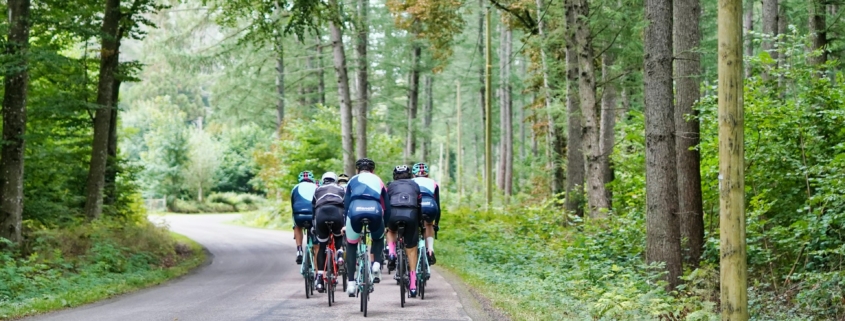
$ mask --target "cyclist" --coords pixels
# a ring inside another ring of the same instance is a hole
[[[428,260],[432,266],[436,263],[433,246],[435,229],[439,226],[440,214],[440,209],[439,186],[433,179],[429,178],[429,167],[424,163],[420,162],[413,165],[412,170],[415,176],[414,181],[419,185],[422,196],[421,207],[421,212],[426,222],[425,233],[425,238]]]
[[[332,172],[323,173],[322,180],[322,185],[316,189],[312,200],[314,216],[314,223],[316,231],[316,237],[319,242],[319,250],[317,258],[317,280],[316,287],[319,292],[323,292],[323,277],[326,260],[326,248],[330,237],[334,237],[334,243],[337,249],[338,264],[343,265],[343,250],[339,248],[342,243],[342,237],[341,230],[344,220],[344,189],[337,184],[337,175]],[[330,231],[325,222],[334,222]]]
[[[293,189],[291,195],[291,202],[294,224],[294,235],[297,246],[297,251],[296,264],[302,264],[303,254],[302,250],[303,234],[302,229],[311,227],[313,216],[313,211],[312,202],[314,193],[317,188],[313,173],[309,171],[303,171],[298,176],[298,183]]]
[[[349,180],[349,176],[347,174],[343,173],[338,176],[338,185],[344,188],[344,190]]]
[[[386,200],[387,192],[382,180],[374,174],[375,162],[367,158],[363,158],[356,161],[356,166],[358,174],[350,179],[346,188],[346,194],[344,198],[344,206],[346,210],[346,223],[345,230],[347,241],[347,254],[350,259],[346,261],[349,285],[347,290],[350,297],[354,297],[357,286],[355,279],[355,273],[348,273],[356,270],[357,245],[363,228],[362,219],[369,219],[368,227],[372,241],[372,252],[376,256],[371,267],[374,277],[373,283],[380,283],[380,264],[383,260],[384,236],[384,214],[388,212],[389,204]]]
[[[410,296],[415,298],[417,294],[416,283],[416,268],[418,256],[419,224],[420,216],[421,194],[419,185],[413,181],[413,176],[409,167],[404,164],[394,167],[393,176],[394,181],[390,182],[387,187],[390,207],[388,215],[388,229],[387,236],[389,252],[388,271],[396,269],[396,242],[399,222],[404,222],[404,228],[405,252],[407,256],[410,269]],[[396,280],[400,277],[397,272]]]

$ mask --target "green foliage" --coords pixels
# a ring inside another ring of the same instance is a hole
[[[146,102],[149,107],[144,109],[149,120],[149,131],[143,135],[144,145],[147,149],[139,153],[144,165],[144,170],[141,177],[144,188],[148,196],[178,196],[183,186],[183,172],[188,161],[188,136],[184,113],[178,110],[176,106],[172,104],[169,97],[159,97],[152,101]]]
[[[190,214],[201,213],[222,213],[245,212],[257,210],[267,202],[263,197],[252,194],[242,194],[227,192],[225,193],[213,193],[203,202],[199,202],[195,200],[191,200],[175,199],[168,204],[169,211],[177,213],[186,213]]]
[[[444,212],[442,227],[436,246],[440,262],[482,288],[495,304],[503,308],[514,319],[544,320],[548,319],[585,320],[649,320],[686,318],[692,320],[717,320],[713,304],[691,296],[676,297],[664,291],[659,276],[641,262],[644,240],[642,211],[613,216],[611,219],[569,223],[550,202],[539,205],[519,206],[499,212],[474,212],[468,208]]]
[[[155,226],[142,217],[135,221],[117,220],[105,218],[89,224],[59,229],[40,229],[31,232],[19,252],[0,251],[0,318],[12,318],[59,308],[75,306],[158,283],[171,277],[183,274],[203,261],[204,256],[199,245],[185,240],[175,241],[165,228]]]

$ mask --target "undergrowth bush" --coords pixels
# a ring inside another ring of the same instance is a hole
[[[242,194],[230,192],[224,193],[214,193],[208,196],[204,202],[199,202],[195,200],[189,200],[175,199],[169,202],[168,207],[170,212],[191,214],[198,213],[224,213],[253,211],[257,210],[265,203],[265,199],[261,196],[250,194]]]
[[[0,318],[29,313],[33,306],[44,305],[46,301],[61,301],[60,306],[66,306],[74,302],[78,304],[118,293],[120,288],[136,288],[161,279],[166,279],[170,269],[193,257],[194,250],[184,244],[175,241],[166,228],[157,226],[145,220],[132,220],[104,218],[92,223],[52,229],[41,229],[29,231],[25,242],[13,251],[0,251]],[[11,246],[6,239],[0,239],[4,246]]]

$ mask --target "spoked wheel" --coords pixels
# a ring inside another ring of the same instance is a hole
[[[398,253],[397,265],[398,269],[397,273],[398,273],[400,281],[400,304],[404,309],[406,294],[406,285],[407,283],[405,278],[406,268],[405,256],[401,253]]]
[[[425,296],[425,290],[426,282],[425,280],[418,277],[418,291],[420,295],[421,300],[424,300]]]
[[[364,271],[363,276],[363,280],[364,284],[361,292],[361,308],[363,313],[366,318],[367,314],[367,308],[369,296],[369,287],[371,286],[370,281],[370,269],[366,267],[362,270]]]

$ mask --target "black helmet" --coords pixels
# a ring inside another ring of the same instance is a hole
[[[410,169],[408,166],[404,165],[399,165],[395,167],[393,173],[395,175],[405,173],[410,173]]]
[[[338,176],[338,181],[339,183],[343,183],[348,182],[349,178],[349,176],[347,174],[343,173]]]
[[[372,160],[368,158],[362,158],[356,161],[356,169],[358,170],[362,170],[373,171],[375,168],[375,162]]]

